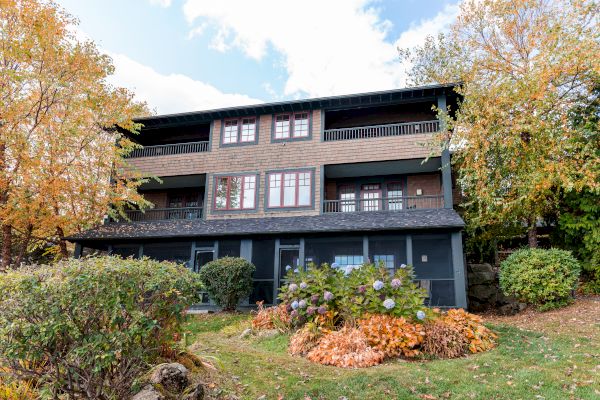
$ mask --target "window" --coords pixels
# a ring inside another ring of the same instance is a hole
[[[303,138],[309,136],[309,112],[299,112],[301,113],[275,115],[274,132],[274,138],[277,140],[293,138]]]
[[[398,183],[389,183],[387,186],[387,202],[388,210],[403,210],[403,201],[402,197],[403,195],[403,191],[402,184]]]
[[[339,197],[341,209],[342,212],[352,212],[356,211],[356,201],[355,185],[346,185],[339,188]]]
[[[312,172],[304,171],[296,172],[278,172],[268,174],[268,183],[269,187],[268,194],[268,208],[289,207],[299,207],[310,206],[312,203]]]
[[[227,176],[217,177],[215,183],[215,210],[230,210],[255,209],[256,187],[256,176],[251,175],[245,176]]]
[[[338,268],[344,269],[349,266],[354,267],[358,267],[362,266],[364,262],[362,255],[334,255],[334,262],[338,264]]]
[[[222,143],[226,145],[229,144],[244,143],[255,142],[256,138],[256,118],[252,117],[253,118],[232,119],[224,121],[223,136]]]
[[[381,209],[381,188],[379,184],[365,184],[367,185],[362,185],[361,192],[362,208],[361,206],[362,211],[377,211]]]

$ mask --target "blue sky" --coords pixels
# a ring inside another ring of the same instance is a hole
[[[138,99],[146,101],[158,113],[174,113],[262,102],[390,89],[405,86],[405,67],[398,60],[396,47],[411,47],[422,42],[425,36],[446,29],[456,16],[458,9],[456,0],[215,0],[59,0],[59,4],[80,20],[78,31],[96,42],[102,50],[113,57],[116,71],[111,83],[134,90]]]

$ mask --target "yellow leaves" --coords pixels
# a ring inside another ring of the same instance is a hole
[[[424,333],[422,325],[418,324],[411,324],[404,319],[382,314],[374,314],[358,321],[359,328],[366,337],[370,345],[382,352],[388,357],[396,357],[400,356],[409,357],[413,357],[419,354],[418,348],[423,341]]]

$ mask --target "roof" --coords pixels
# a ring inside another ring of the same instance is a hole
[[[316,109],[329,109],[374,106],[385,104],[396,103],[432,98],[442,94],[453,94],[453,89],[457,84],[451,83],[440,85],[432,85],[346,95],[267,103],[200,111],[137,118],[136,122],[142,123],[145,130],[204,123],[225,118],[249,116]]]
[[[73,242],[81,241],[115,239],[141,239],[164,238],[235,236],[270,234],[356,232],[436,229],[442,228],[457,229],[464,227],[464,220],[452,209],[420,209],[414,210],[372,212],[332,213],[310,216],[276,217],[206,220],[173,220],[121,223],[109,223],[67,238]]]

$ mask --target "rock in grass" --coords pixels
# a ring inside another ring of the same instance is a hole
[[[241,333],[240,338],[243,339],[248,337],[252,334],[252,330],[251,328],[247,328]]]
[[[183,400],[200,400],[204,399],[204,397],[205,393],[203,384],[200,383],[195,386],[192,391],[184,395]]]
[[[143,390],[138,393],[132,397],[132,400],[164,400],[164,396],[160,393],[151,385],[148,385],[142,389]]]
[[[177,363],[169,363],[167,364],[161,364],[155,367],[150,378],[151,384],[159,385],[167,391],[173,393],[182,393],[189,383],[187,368],[181,364]]]

